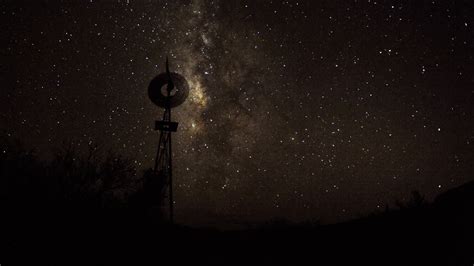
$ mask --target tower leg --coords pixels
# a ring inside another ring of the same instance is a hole
[[[169,185],[169,205],[170,217],[170,221],[173,225],[174,221],[174,211],[173,192],[173,188],[172,167],[172,149],[171,132],[168,132],[168,149],[169,147],[168,154],[168,165]],[[171,121],[171,108],[167,108],[168,117],[168,121]]]
[[[161,183],[162,181],[164,186],[159,196],[164,199],[166,195],[166,185],[168,189],[169,209],[169,219],[172,224],[174,221],[174,211],[173,192],[172,165],[172,150],[171,131],[164,129],[160,129],[160,135],[158,148],[155,161],[155,165],[154,172],[157,178],[161,179]],[[163,118],[162,122],[171,122],[171,110],[166,108]]]

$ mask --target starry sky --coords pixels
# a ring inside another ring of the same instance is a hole
[[[152,78],[164,71],[165,57],[169,57],[171,70],[185,76],[191,88],[187,102],[173,110],[173,119],[181,124],[174,138],[175,221],[182,223],[225,223],[231,221],[264,221],[278,217],[297,222],[317,220],[327,223],[342,221],[384,209],[386,204],[393,206],[396,199],[408,201],[411,191],[417,189],[429,199],[444,191],[473,179],[474,131],[474,3],[470,1],[234,1],[230,0],[146,1],[43,1],[1,1],[0,6],[1,50],[0,131],[3,136],[20,140],[46,159],[54,148],[70,142],[82,149],[97,143],[131,157],[138,171],[152,167],[159,135],[154,129],[154,121],[161,118],[163,112],[148,99],[147,88]]]

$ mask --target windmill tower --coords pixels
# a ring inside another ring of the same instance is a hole
[[[155,121],[155,130],[160,131],[159,142],[153,171],[154,173],[152,182],[154,187],[159,188],[156,195],[159,199],[163,199],[167,198],[169,202],[168,209],[170,222],[173,223],[173,210],[174,204],[173,199],[172,156],[172,133],[177,131],[178,123],[172,121],[171,109],[180,105],[185,101],[189,93],[189,86],[185,78],[181,75],[177,73],[169,71],[168,57],[166,60],[166,72],[157,75],[150,83],[148,89],[148,96],[153,103],[164,110],[162,120]],[[157,200],[162,204],[165,202]]]

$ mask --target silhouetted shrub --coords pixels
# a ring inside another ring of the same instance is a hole
[[[161,191],[164,184],[157,191],[157,185],[152,188],[144,187],[153,182],[160,183],[157,176],[152,176],[148,170],[141,178],[137,173],[132,160],[112,152],[103,153],[100,145],[89,145],[86,151],[80,151],[72,144],[65,144],[54,151],[53,158],[49,161],[39,160],[33,151],[27,151],[19,143],[9,142],[3,139],[0,148],[0,184],[2,188],[0,192],[1,206],[23,212],[44,209],[60,209],[72,212],[81,209],[93,213],[108,209],[116,209],[127,210],[131,208],[145,209],[151,205],[146,201],[155,197],[155,203],[162,195]],[[142,198],[142,200],[132,202],[134,198]],[[161,203],[160,198],[157,203]]]
[[[426,205],[426,202],[424,197],[419,191],[415,190],[413,191],[412,192],[412,196],[410,200],[406,203],[404,203],[398,200],[396,201],[396,205],[401,209],[407,209],[420,208]]]

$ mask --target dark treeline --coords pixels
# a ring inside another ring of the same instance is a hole
[[[3,248],[0,257],[6,265],[38,264],[59,265],[104,265],[117,264],[138,265],[147,264],[160,265],[165,263],[207,265],[425,265],[474,265],[474,181],[439,195],[434,202],[427,202],[421,194],[415,191],[408,202],[397,202],[397,207],[373,214],[367,217],[344,223],[331,225],[319,225],[315,223],[291,224],[281,220],[272,220],[265,224],[243,230],[229,231],[220,231],[213,229],[199,229],[167,224],[159,209],[154,208],[162,199],[160,192],[164,184],[157,182],[151,171],[137,172],[131,159],[103,150],[98,146],[89,146],[83,151],[75,150],[73,145],[66,145],[54,151],[52,159],[47,161],[39,160],[34,152],[24,149],[20,144],[2,140],[0,152],[0,202],[2,225],[0,233]]]
[[[14,142],[10,143],[2,142],[0,157],[1,197],[2,207],[8,207],[12,211],[21,210],[22,214],[27,210],[37,212],[48,211],[70,213],[85,212],[80,215],[119,211],[123,213],[129,211],[137,211],[146,207],[147,203],[160,200],[160,189],[153,192],[154,199],[146,199],[151,196],[146,189],[152,174],[151,170],[139,173],[130,159],[109,151],[105,153],[99,145],[87,146],[86,150],[77,150],[73,144],[67,144],[54,151],[52,160],[46,161],[38,159],[34,151],[24,149],[21,144]]]

